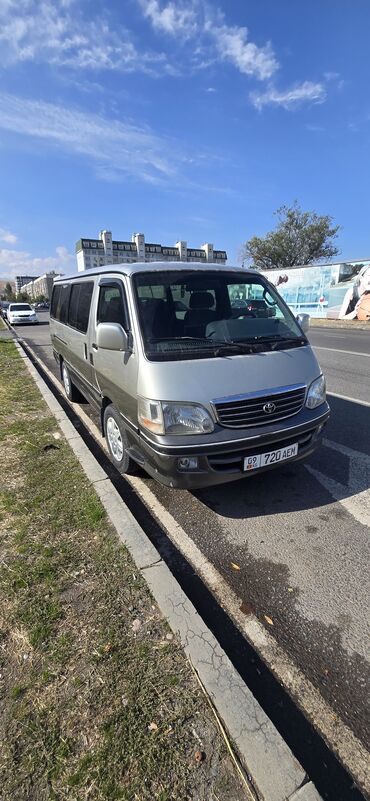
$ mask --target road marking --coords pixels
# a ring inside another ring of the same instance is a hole
[[[370,407],[370,402],[369,402],[359,399],[333,392],[328,390],[327,394],[334,397],[352,402],[368,407]]]
[[[305,465],[306,468],[332,496],[336,500],[359,522],[363,525],[370,527],[370,456],[358,451],[324,438],[323,445],[328,448],[348,457],[349,461],[348,484],[346,485],[336,481],[310,465]]]
[[[345,339],[347,337],[344,335],[332,334],[328,334],[326,333],[324,337],[325,338],[334,338],[336,339],[341,338]]]
[[[332,348],[321,346],[316,345],[311,343],[311,346],[316,349],[323,350],[332,351],[341,353],[354,356],[365,357],[370,358],[370,354],[368,353],[356,352],[353,351],[334,348]]]
[[[335,441],[330,440],[326,438],[323,438],[323,443],[325,447],[328,447],[341,453],[351,458],[354,458],[368,462],[370,466],[370,456],[367,454],[351,448]]]

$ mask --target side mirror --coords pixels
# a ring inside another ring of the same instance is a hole
[[[128,336],[120,324],[116,323],[100,323],[97,327],[97,338],[96,342],[98,348],[115,351],[128,351],[129,349]]]
[[[296,318],[298,323],[302,329],[303,333],[307,333],[309,329],[310,323],[310,317],[308,314],[303,313],[299,314],[298,314]]]

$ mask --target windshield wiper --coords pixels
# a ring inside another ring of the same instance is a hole
[[[268,342],[271,346],[271,350],[282,349],[292,346],[300,346],[307,345],[307,340],[302,337],[266,337],[259,341]]]
[[[265,350],[264,345],[269,345],[269,350],[274,350],[288,348],[294,346],[298,347],[299,346],[307,345],[307,341],[302,338],[292,337],[288,338],[262,337],[257,337],[239,342],[234,340],[224,341],[216,345],[215,355],[227,355],[226,352],[243,353],[260,353]]]
[[[186,336],[180,336],[176,337],[171,336],[167,337],[162,337],[148,338],[148,343],[154,344],[160,342],[196,342],[207,343],[211,344],[215,342],[218,344],[220,343],[207,337],[198,336],[200,337]],[[224,340],[220,341],[224,343]]]
[[[222,350],[245,352],[251,353],[255,351],[255,344],[253,341],[249,342],[239,342],[231,340],[213,340],[207,337],[192,337],[173,337],[151,338],[147,341],[151,344],[154,344],[163,342],[167,342],[171,343],[176,342],[185,344],[194,342],[199,343],[199,347],[194,349],[194,351],[201,351],[203,344],[207,346],[207,350],[213,351],[217,355],[222,355]]]
[[[298,337],[294,336],[290,337],[275,335],[265,335],[267,336],[259,335],[261,336],[250,337],[242,341],[244,342],[260,344],[268,343],[272,345],[287,344],[307,345],[307,339],[303,336]]]
[[[179,352],[185,352],[181,348],[181,342],[185,345],[188,343],[198,343],[198,347],[191,348],[191,347],[185,349],[189,352],[200,352],[206,350],[212,353],[216,356],[225,356],[231,353],[246,353],[250,354],[263,351],[263,344],[269,344],[273,350],[281,346],[282,348],[294,344],[298,346],[308,344],[306,339],[299,337],[280,337],[275,335],[273,336],[255,336],[242,341],[232,340],[215,340],[205,337],[173,337],[151,338],[147,342],[152,344],[168,342],[169,343],[179,343]],[[174,352],[171,348],[168,353]],[[202,347],[206,344],[206,348]]]

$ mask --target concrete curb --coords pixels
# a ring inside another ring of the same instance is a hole
[[[305,772],[237,672],[213,635],[204,623],[155,548],[128,509],[101,467],[69,420],[58,402],[19,345],[14,342],[26,366],[90,481],[98,494],[110,520],[146,581],[153,596],[174,633],[178,635],[186,654],[190,658],[239,752],[241,758],[262,801],[322,801],[311,783],[315,796],[297,795],[305,778]]]

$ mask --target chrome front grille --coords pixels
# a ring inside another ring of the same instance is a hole
[[[302,385],[291,387],[285,387],[267,391],[263,394],[250,394],[229,399],[225,398],[213,401],[218,419],[221,425],[228,428],[242,428],[266,424],[280,420],[298,413],[302,407],[305,399],[306,387]]]

